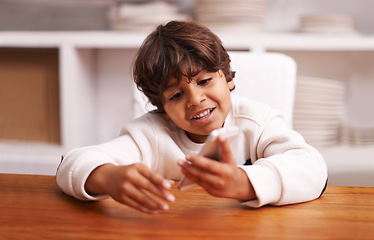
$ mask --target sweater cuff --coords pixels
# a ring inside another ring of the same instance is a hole
[[[241,202],[245,205],[250,207],[257,208],[269,204],[274,204],[280,200],[282,192],[282,187],[280,179],[278,174],[275,168],[267,161],[262,160],[258,160],[254,165],[248,166],[244,166],[240,165],[239,167],[244,170],[248,177],[254,189],[257,199],[252,200],[243,202]]]
[[[87,159],[87,161],[77,161],[77,165],[73,169],[71,178],[72,178],[71,182],[73,191],[73,196],[81,200],[99,200],[109,197],[106,195],[91,195],[86,192],[85,188],[85,184],[90,174],[98,167],[102,165],[110,163],[113,164],[118,165],[117,163],[106,160],[103,156],[97,156],[101,153],[97,153],[93,154],[91,153],[81,157]]]

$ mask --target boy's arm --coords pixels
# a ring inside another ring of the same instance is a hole
[[[56,176],[57,183],[61,190],[70,195],[81,200],[98,200],[111,195],[115,200],[129,205],[144,212],[154,212],[167,209],[167,204],[161,201],[160,199],[170,202],[175,199],[167,190],[172,183],[149,169],[145,164],[140,163],[142,154],[130,135],[123,135],[106,143],[98,145],[79,148],[73,150],[66,154],[59,167]],[[146,195],[145,191],[151,193]]]
[[[100,166],[93,171],[88,178],[85,185],[85,188],[87,192],[93,195],[98,194],[107,194],[117,201],[124,204],[146,213],[155,213],[159,211],[168,210],[168,205],[163,201],[172,202],[176,199],[168,190],[172,187],[173,181],[167,180],[160,175],[151,170],[143,164],[139,163],[129,165],[119,166],[111,164],[107,164]]]
[[[287,127],[284,121],[278,117],[272,117],[267,124],[263,124],[264,127],[263,131],[259,131],[260,136],[256,148],[256,154],[258,159],[250,166],[240,166],[246,173],[256,191],[257,199],[253,201],[249,201],[244,204],[253,207],[260,207],[267,204],[282,205],[298,203],[313,200],[319,197],[323,191],[327,180],[327,169],[325,161],[319,152],[311,146],[307,144],[302,136],[293,130]]]
[[[128,165],[142,161],[141,160],[141,154],[137,145],[129,135],[125,135],[112,140],[109,142],[103,144],[84,147],[74,149],[66,153],[57,170],[56,177],[57,184],[62,191],[69,195],[81,200],[98,200],[107,197],[107,195],[91,195],[86,192],[85,185],[87,179],[91,173],[100,166],[105,164],[124,165]]]
[[[264,131],[259,131],[261,134],[258,144],[256,144],[256,154],[259,158],[251,166],[236,166],[228,164],[235,161],[221,159],[220,162],[213,161],[200,156],[193,156],[187,157],[188,162],[180,160],[179,164],[182,168],[183,174],[204,188],[213,195],[217,196],[234,198],[246,201],[244,204],[253,207],[260,207],[267,204],[280,205],[298,203],[312,200],[318,198],[321,194],[326,184],[327,176],[327,168],[323,158],[318,151],[306,143],[301,135],[287,127],[283,121],[279,118],[273,118]],[[241,171],[236,171],[240,168]]]

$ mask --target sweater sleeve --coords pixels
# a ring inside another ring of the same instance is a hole
[[[130,135],[123,135],[109,142],[102,144],[74,149],[66,154],[61,162],[56,174],[56,182],[60,189],[67,194],[81,200],[97,200],[107,197],[105,196],[93,196],[88,194],[85,190],[85,182],[92,171],[101,165],[109,163],[118,165],[121,164],[131,164],[136,162],[140,162],[140,152],[138,147]]]
[[[256,153],[257,159],[253,160],[253,165],[245,166],[240,166],[246,173],[253,186],[258,199],[242,203],[251,207],[260,207],[267,204],[276,205],[282,205],[298,203],[312,200],[318,198],[323,191],[327,180],[327,168],[324,160],[318,151],[306,143],[303,137],[298,133],[293,130],[288,128],[283,120],[278,116],[270,117],[263,123],[258,131]]]

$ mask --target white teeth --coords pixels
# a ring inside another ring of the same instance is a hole
[[[199,119],[206,118],[212,110],[213,109],[209,109],[207,110],[206,110],[196,116],[192,117],[195,119]]]

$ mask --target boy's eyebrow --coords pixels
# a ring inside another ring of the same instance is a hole
[[[176,87],[179,85],[179,80],[178,82],[175,78],[174,81],[169,81],[166,85],[164,91],[166,91]]]

